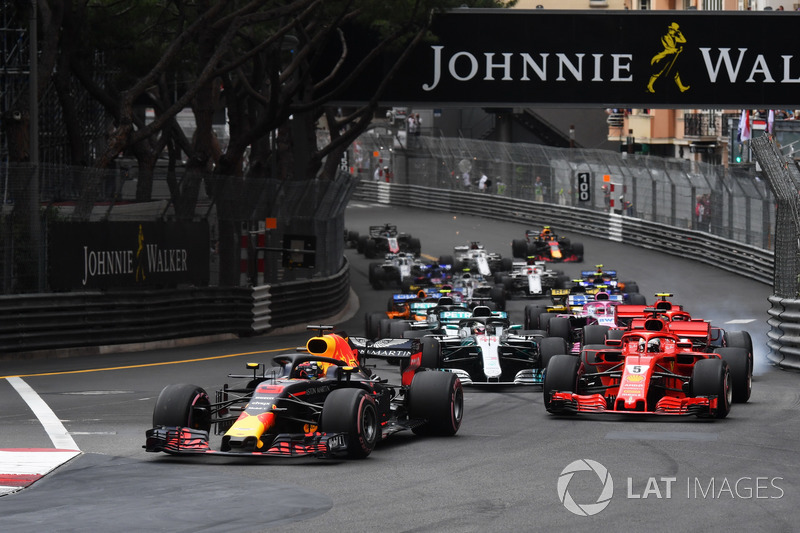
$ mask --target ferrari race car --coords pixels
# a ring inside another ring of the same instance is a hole
[[[422,336],[422,366],[438,368],[457,375],[464,386],[542,385],[542,370],[553,355],[564,353],[567,344],[560,338],[548,339],[539,331],[523,331],[519,325],[511,325],[504,313],[493,312],[487,307],[476,307],[470,317],[460,319],[454,324],[441,326]]]
[[[723,418],[727,416],[733,401],[746,401],[750,393],[751,373],[748,350],[740,348],[716,349],[710,352],[697,350],[693,342],[670,330],[668,321],[657,313],[656,308],[648,308],[648,315],[639,326],[624,331],[620,339],[608,339],[601,345],[585,345],[578,356],[570,354],[559,354],[551,358],[546,369],[543,387],[544,403],[547,411],[557,414],[592,413],[607,413],[669,415],[695,415],[701,417]]]
[[[513,239],[512,244],[512,254],[514,258],[526,259],[530,261],[565,262],[583,262],[583,243],[572,243],[567,237],[558,237],[549,226],[545,226],[541,231],[527,230],[525,239]]]
[[[363,458],[369,455],[379,441],[398,431],[409,430],[419,434],[454,435],[460,427],[463,411],[463,389],[456,375],[444,372],[421,371],[419,341],[414,339],[373,346],[364,338],[350,338],[331,332],[331,326],[308,326],[319,332],[306,343],[305,351],[274,356],[272,367],[261,363],[247,363],[253,375],[234,375],[229,377],[247,380],[242,388],[230,388],[226,385],[216,391],[213,401],[203,388],[189,384],[169,385],[162,390],[156,402],[153,415],[153,428],[146,432],[146,451],[173,454],[210,454],[289,457],[303,456]],[[362,362],[368,351],[370,356],[395,357],[403,360],[402,385],[393,385],[371,373]],[[210,441],[212,428],[215,435],[221,435],[219,449],[213,449]]]
[[[357,253],[363,253],[367,259],[377,258],[380,254],[404,252],[419,256],[421,252],[421,244],[419,239],[413,238],[410,234],[398,232],[396,225],[386,223],[385,225],[370,226],[369,231],[369,235],[362,235],[357,238]]]

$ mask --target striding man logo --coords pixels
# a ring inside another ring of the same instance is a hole
[[[684,47],[683,44],[687,42],[677,23],[673,22],[669,26],[666,34],[661,37],[661,42],[664,49],[651,58],[650,62],[654,69],[646,88],[649,93],[656,93],[656,89],[653,85],[660,79],[667,79],[671,76],[681,93],[689,90],[690,86],[683,84],[680,77],[679,68],[679,59]]]

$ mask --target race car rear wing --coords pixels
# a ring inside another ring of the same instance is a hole
[[[360,358],[376,357],[382,359],[409,359],[415,354],[421,352],[420,339],[393,339],[389,338],[385,339],[370,340],[363,337],[349,337],[350,343],[358,352]]]

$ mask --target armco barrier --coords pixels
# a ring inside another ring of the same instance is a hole
[[[305,323],[334,315],[344,308],[349,297],[349,265],[346,260],[339,272],[332,276],[277,285],[243,288],[222,288],[218,287],[38,294],[14,296],[0,296],[0,355],[39,351],[119,345],[227,334],[245,336],[267,332],[276,327]]]
[[[772,306],[768,313],[770,317],[767,322],[771,326],[767,342],[770,352],[767,357],[777,365],[796,369],[800,369],[800,300],[783,298],[774,295],[768,298]]]
[[[722,238],[708,233],[680,228],[627,216],[555,204],[521,200],[504,196],[472,192],[448,190],[409,185],[389,184],[363,181],[353,198],[372,202],[377,197],[383,198],[382,203],[472,215],[538,226],[545,225],[557,225],[558,230],[574,232],[656,250],[712,265],[750,278],[766,284],[773,284],[774,257],[771,251]]]

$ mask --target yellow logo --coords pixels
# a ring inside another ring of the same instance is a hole
[[[668,28],[666,34],[661,37],[661,43],[664,49],[651,58],[651,65],[654,69],[646,88],[649,93],[655,93],[654,83],[661,77],[665,78],[671,75],[679,90],[682,92],[689,90],[690,86],[683,84],[680,78],[678,60],[680,55],[683,50],[683,44],[687,42],[677,23],[673,22]]]
[[[628,382],[640,382],[644,380],[644,376],[638,375],[630,375],[626,378]]]

